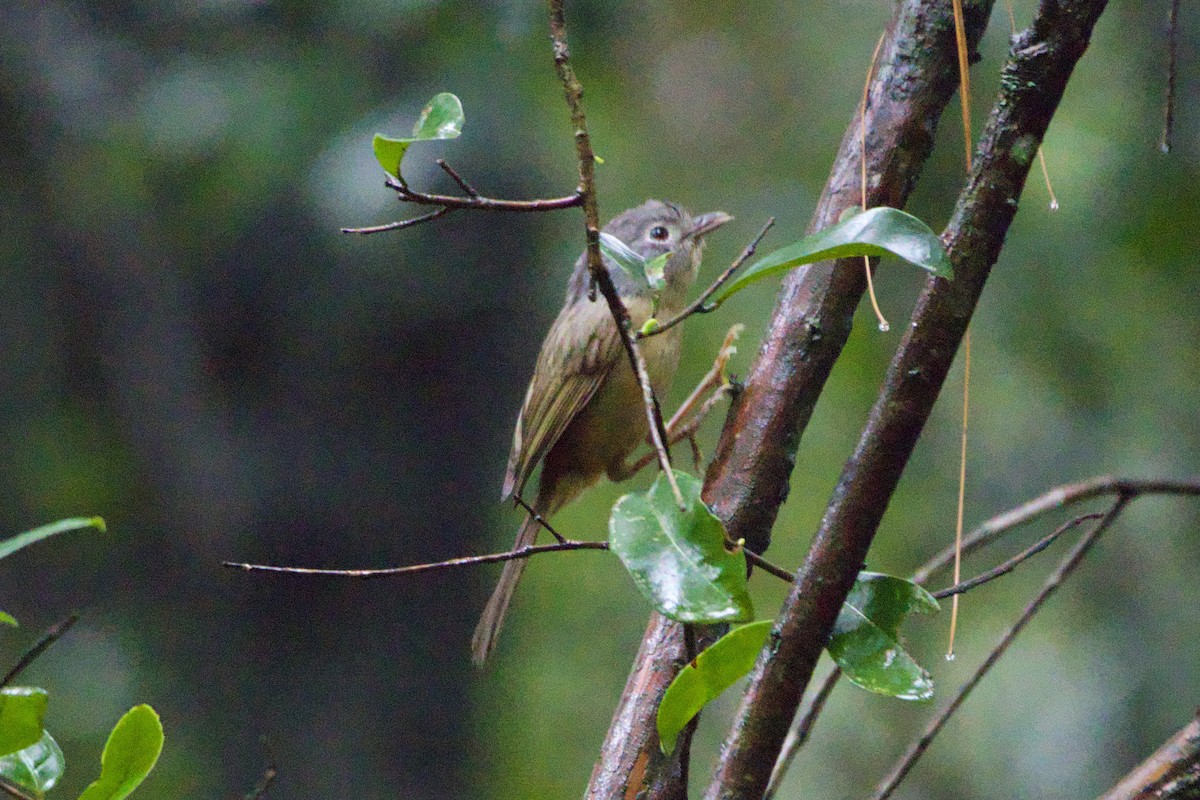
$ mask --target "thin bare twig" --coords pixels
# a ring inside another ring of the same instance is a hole
[[[681,426],[674,419],[667,426],[669,433],[668,443],[672,445],[685,440],[693,440],[696,433],[716,404],[730,393],[730,386],[719,386],[705,401],[697,412]],[[616,480],[624,480],[636,474],[658,458],[657,452],[653,449],[633,462],[623,465],[621,469],[614,472],[612,477]]]
[[[366,578],[397,576],[520,559],[547,553],[569,552],[581,550],[610,550],[608,541],[595,541],[562,539],[556,543],[543,545],[529,545],[507,551],[474,556],[466,556],[435,562],[397,567],[366,569],[319,568],[273,565],[226,561],[220,564],[225,567],[251,572],[267,572],[297,575]],[[790,581],[792,574],[742,546],[748,561],[766,572]],[[741,545],[727,540],[727,545],[734,548]]]
[[[527,512],[537,523],[551,534],[555,538],[558,543],[563,544],[569,541],[564,537],[543,517],[531,506],[528,504],[518,492],[513,495],[514,502]]]
[[[18,661],[7,673],[0,682],[0,687],[8,686],[26,668],[48,648],[64,635],[79,619],[78,613],[73,613],[48,629],[38,641],[24,653]]]
[[[431,205],[464,210],[539,213],[582,206],[584,201],[579,190],[572,194],[556,198],[546,199],[524,200],[497,199],[469,193],[467,197],[419,192],[410,188],[402,181],[389,175],[384,184],[395,191],[401,201],[422,205]],[[467,191],[464,180],[459,176],[456,181],[463,181],[460,185]],[[451,169],[449,173],[452,177],[458,174]]]
[[[729,361],[736,352],[735,342],[744,330],[746,325],[737,322],[729,328],[716,357],[710,369],[697,385],[691,394],[680,406],[667,424],[668,431],[674,435],[676,428],[687,415],[691,413],[695,405],[704,394],[714,389],[727,389],[731,385],[725,373]],[[708,413],[703,406],[699,414]]]
[[[995,567],[975,577],[938,591],[931,594],[936,599],[959,595],[1012,572],[1021,563],[1044,550],[1060,536],[1086,522],[1103,518],[1103,513],[1091,513],[1073,519],[1060,526],[1054,531],[1015,556]]]
[[[447,207],[441,207],[429,213],[416,217],[374,226],[355,228],[341,228],[342,233],[371,234],[403,229],[434,220],[448,214],[454,209]]]
[[[706,305],[709,299],[756,251],[757,247],[775,222],[775,217],[770,217],[756,236],[738,256],[695,301],[677,315],[646,332],[638,332],[637,338],[641,339],[659,334],[675,326],[693,314],[711,312],[717,308],[718,304]]]
[[[439,158],[434,162],[444,171],[458,184],[469,197],[476,198],[480,197],[479,192],[469,183],[445,160]]]
[[[1095,526],[1084,535],[1046,582],[1037,596],[1028,606],[941,713],[930,722],[922,736],[915,742],[879,785],[871,800],[886,800],[899,785],[949,719],[954,714],[974,688],[1006,651],[1017,636],[1080,563],[1100,536],[1109,528],[1132,499],[1130,495],[1120,494],[1111,508]]]
[[[457,210],[491,211],[536,213],[554,211],[583,205],[583,199],[579,191],[567,196],[545,199],[523,200],[497,199],[483,196],[445,161],[440,159],[436,162],[466,193],[466,197],[422,192],[413,189],[402,180],[390,175],[385,181],[385,186],[395,191],[399,200],[417,205],[438,206],[436,210],[422,216],[376,226],[342,229],[343,233],[369,234],[397,230],[427,222]]]
[[[621,299],[603,262],[599,246],[600,224],[595,188],[595,155],[592,149],[582,102],[583,88],[571,65],[562,0],[548,0],[549,24],[555,68],[561,82],[573,125],[579,169],[580,182],[577,192],[580,196],[585,218],[586,257],[593,284],[598,286],[608,305],[635,376],[641,386],[650,435],[662,469],[666,476],[678,504],[683,508],[683,498],[672,470],[666,432],[660,408],[649,379],[648,370],[631,331],[631,322],[628,310]]]
[[[799,750],[806,744],[815,725],[842,673],[841,668],[836,666],[825,678],[805,713],[794,728],[790,731],[781,750],[781,755],[773,770],[768,788],[762,800],[772,800]]]
[[[739,323],[731,326],[708,373],[699,381],[689,396],[680,406],[665,425],[668,436],[668,444],[672,445],[685,439],[691,440],[695,449],[694,435],[713,408],[723,397],[731,393],[732,387],[724,372],[729,360],[736,351],[734,343],[745,326]],[[614,480],[622,481],[638,473],[658,456],[654,450],[631,463],[624,465],[614,475]],[[703,403],[698,411],[686,423],[682,422],[693,410],[697,402],[708,392],[713,392]]]
[[[1126,495],[1133,497],[1152,495],[1200,496],[1200,477],[1174,480],[1151,480],[1119,478],[1112,476],[1097,476],[1080,482],[1056,487],[1026,503],[996,516],[984,522],[963,539],[963,556],[972,553],[1018,527],[1033,521],[1053,511],[1087,500],[1105,496]],[[932,574],[948,565],[953,557],[954,548],[948,547],[913,573],[912,581],[923,584]]]
[[[1082,482],[1056,487],[1031,501],[987,520],[964,538],[962,554],[966,556],[1047,513],[1089,499],[1116,494],[1126,494],[1132,500],[1145,495],[1185,495],[1200,496],[1200,479],[1175,481],[1118,479],[1110,476],[1100,476]],[[771,779],[771,788],[764,800],[775,791],[814,727],[829,694],[842,674],[836,667],[825,679],[813,700],[786,739]],[[971,584],[972,589],[978,580],[1004,568],[1018,563],[1039,552],[1059,536],[1085,520],[1097,518],[1098,514],[1088,514],[1070,521],[1014,558],[974,579],[942,591],[947,592]],[[913,573],[910,580],[922,585],[934,574],[949,565],[954,558],[955,548],[950,546],[929,560]]]
[[[256,572],[270,572],[303,575],[316,575],[361,578],[369,578],[402,575],[459,567],[501,562],[547,553],[581,550],[608,550],[608,543],[604,541],[585,541],[566,540],[555,544],[525,546],[514,550],[475,556],[460,557],[437,562],[396,567],[373,569],[330,569],[269,565],[240,562],[222,562],[222,566]]]
[[[794,577],[791,573],[767,560],[763,557],[745,547],[744,542],[739,541],[737,544],[742,549],[746,556],[748,562],[768,573],[787,582],[793,582]]]
[[[0,776],[0,791],[18,800],[39,800],[38,796],[26,791],[24,788],[10,781],[2,776]]]

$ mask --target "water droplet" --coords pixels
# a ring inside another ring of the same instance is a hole
[[[885,333],[890,330],[890,324],[886,322],[879,322],[878,327],[879,331]]]
[[[952,652],[948,652],[945,657],[945,661],[954,661],[956,658],[956,654]]]
[[[1050,202],[1049,207],[1050,211],[1055,211],[1059,210],[1059,204],[1056,199]]]

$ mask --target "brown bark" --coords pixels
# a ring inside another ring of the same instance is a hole
[[[1200,796],[1200,710],[1194,719],[1165,743],[1151,756],[1132,771],[1098,800],[1194,800]]]
[[[769,328],[739,401],[730,412],[703,494],[735,540],[743,537],[750,549],[761,553],[769,543],[771,529],[786,493],[799,439],[834,363],[850,333],[852,316],[866,287],[861,259],[821,264],[786,279]],[[872,82],[866,117],[867,135],[868,205],[903,207],[932,148],[937,121],[958,85],[951,7],[949,1],[901,0],[889,25]],[[684,758],[691,738],[682,736],[673,759],[660,755],[654,717],[662,695],[682,663],[681,627],[657,615],[653,616],[592,777],[588,798],[677,798],[686,796],[686,775],[678,759]],[[857,113],[848,128],[810,229],[818,230],[837,220],[844,210],[860,204],[860,121]],[[972,50],[980,39],[993,4],[988,0],[967,7],[968,40]]]
[[[832,500],[766,648],[755,668],[707,796],[710,800],[761,797],[788,730],[840,608],[864,560],[879,523],[949,371],[987,277],[1000,252],[1031,164],[1076,63],[1086,50],[1094,24],[1106,6],[1104,0],[1052,1],[1043,2],[1032,26],[1017,37],[1002,75],[1001,90],[979,145],[975,165],[944,236],[956,271],[953,281],[931,278],[920,300],[853,456],[844,468]]]

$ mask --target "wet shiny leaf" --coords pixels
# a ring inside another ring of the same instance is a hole
[[[883,574],[863,572],[859,576],[839,616],[827,649],[850,681],[867,690],[908,700],[926,700],[933,696],[932,678],[900,645],[899,628],[907,614],[933,612],[939,609],[937,601],[926,591],[910,581]]]
[[[951,278],[953,274],[949,258],[939,237],[920,219],[894,208],[877,207],[850,216],[829,227],[766,255],[728,284],[714,302],[718,305],[748,285],[802,265],[829,259],[856,256],[896,256],[940,277]]]
[[[741,622],[753,619],[752,604],[747,590],[746,561],[743,551],[731,552],[726,549],[723,525],[700,499],[701,482],[691,475],[676,471],[675,476],[684,498],[685,510],[680,510],[667,479],[662,473],[647,492],[626,494],[614,506],[609,519],[610,545],[628,569],[638,587],[664,615],[682,622]]]
[[[382,167],[394,177],[400,177],[400,165],[409,146],[414,142],[457,138],[461,133],[465,118],[461,102],[453,93],[440,93],[431,99],[422,111],[413,127],[413,136],[406,138],[391,138],[377,133],[374,138],[373,149],[376,157]]]
[[[0,757],[0,776],[12,783],[22,788],[35,797],[40,798],[59,781],[65,769],[65,760],[61,749],[48,732],[43,732],[40,738],[32,745],[14,753]]]
[[[44,717],[48,699],[47,693],[44,689],[29,687],[6,687],[0,690],[0,757],[16,752],[36,743],[42,735]]]

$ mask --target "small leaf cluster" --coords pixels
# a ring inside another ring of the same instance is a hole
[[[44,718],[48,702],[48,693],[43,688],[18,686],[0,686],[0,791],[17,796],[41,798],[58,783],[65,769],[65,758],[62,750],[50,733],[44,729]],[[163,729],[157,713],[148,705],[138,705],[126,713],[117,723],[110,734],[102,754],[100,776],[80,795],[80,800],[123,800],[137,788],[153,768],[162,750],[164,739]],[[90,527],[105,530],[104,521],[100,517],[67,519],[31,530],[0,542],[0,559],[24,547],[62,532]],[[18,623],[11,615],[0,611],[0,621],[14,626]]]
[[[686,666],[667,689],[658,711],[657,724],[662,750],[671,752],[682,729],[705,706],[750,671],[772,634],[773,621],[750,622],[754,615],[749,593],[745,553],[739,543],[729,543],[722,523],[700,499],[701,481],[687,473],[674,474],[684,500],[681,508],[662,474],[647,492],[626,494],[614,506],[609,519],[609,546],[623,561],[638,587],[660,614],[684,623],[751,622],[729,632]],[[844,604],[826,649],[851,682],[870,691],[907,700],[931,699],[934,687],[929,674],[905,651],[900,641],[899,626],[909,614],[937,611],[938,603],[928,592],[910,581],[884,574],[862,572]]]

